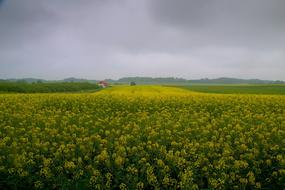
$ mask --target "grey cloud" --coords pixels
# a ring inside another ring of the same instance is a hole
[[[150,11],[157,24],[163,24],[169,27],[175,27],[180,29],[191,35],[195,36],[202,44],[211,43],[226,45],[233,45],[258,46],[262,48],[262,46],[269,45],[279,47],[284,47],[285,37],[281,34],[285,32],[285,25],[284,21],[285,15],[284,9],[285,5],[285,1],[279,0],[274,0],[270,1],[266,0],[253,0],[247,1],[243,0],[239,1],[219,0],[199,0],[181,0],[177,1],[165,0],[157,0],[152,2],[151,0]]]
[[[285,42],[285,25],[283,21],[285,17],[285,0],[243,0],[239,1],[221,0],[145,0],[141,1],[125,0],[117,1],[111,0],[7,0],[0,3],[0,78],[19,77],[62,78],[71,76],[85,78],[117,78],[130,75],[151,76],[173,76],[191,78],[231,76],[235,77],[277,79],[285,79],[282,71],[285,70],[284,58]]]
[[[248,1],[244,0],[239,1],[219,0],[180,0],[176,1],[168,0],[158,0],[154,1],[150,1],[150,6],[151,12],[157,20],[173,25],[178,25],[192,28],[201,27],[212,27],[216,25],[222,25],[226,28],[234,27],[236,29],[241,26],[249,28],[254,28],[275,27],[274,30],[281,28],[284,29],[285,25],[283,21],[285,14],[284,10],[285,2],[281,0],[252,0]]]
[[[27,0],[23,1],[15,0],[11,0],[7,1],[4,1],[1,9],[0,10],[0,39],[2,46],[0,46],[0,49],[5,49],[19,47],[23,46],[29,43],[33,43],[34,41],[39,40],[51,31],[56,24],[56,18],[54,14],[45,8],[44,4],[39,1],[37,4],[34,0]],[[49,25],[53,25],[50,29]]]

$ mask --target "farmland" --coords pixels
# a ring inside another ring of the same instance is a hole
[[[285,85],[270,84],[256,85],[245,85],[247,84],[241,85],[210,85],[204,84],[206,85],[202,85],[192,84],[194,85],[176,86],[178,87],[192,91],[198,92],[209,93],[228,94],[259,94],[263,95],[265,94],[272,95],[274,94],[285,95]]]
[[[95,93],[65,94],[56,93],[46,94],[0,94],[0,189],[285,189],[285,96],[279,95],[231,95],[194,92],[182,88],[153,86],[119,86],[105,89]]]
[[[1,82],[0,80],[0,93],[37,93],[66,92],[80,92],[85,91],[83,92],[89,91],[93,91],[99,90],[100,87],[96,84],[93,84],[85,82],[55,82],[41,83],[43,82],[37,83],[17,82]]]

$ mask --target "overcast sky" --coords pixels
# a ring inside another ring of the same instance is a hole
[[[48,79],[62,79],[68,77],[75,77],[92,79],[117,78],[128,76],[176,77],[183,77],[187,79],[225,77],[254,78],[280,80],[285,80],[285,0],[279,0],[0,0],[0,78],[15,78],[32,77]]]

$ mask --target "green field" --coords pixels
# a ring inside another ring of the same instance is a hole
[[[199,93],[180,88],[156,86],[115,86],[93,93],[65,94],[61,93],[7,94],[0,94],[0,189],[129,189],[244,189],[285,189],[285,96],[273,95],[232,95]]]
[[[68,92],[84,92],[89,91],[93,92],[98,90],[101,88],[96,84],[95,84],[84,82],[56,82],[50,83],[52,82],[46,83],[36,83],[16,82],[0,82],[0,93],[43,93]]]
[[[177,87],[197,92],[209,93],[228,94],[275,94],[284,95],[285,93],[285,85],[189,85],[185,86],[177,86]]]

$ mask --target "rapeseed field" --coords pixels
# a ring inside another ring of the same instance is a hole
[[[109,88],[93,94],[0,94],[0,189],[158,189],[285,189],[285,96],[271,95],[232,95],[196,93],[172,87],[148,86],[123,86]]]

